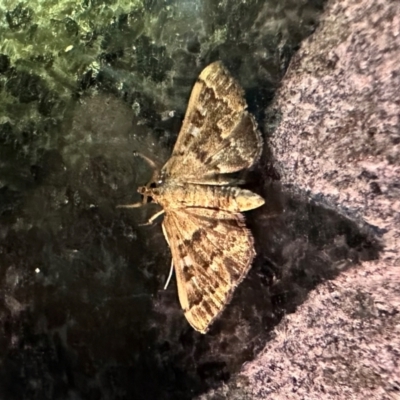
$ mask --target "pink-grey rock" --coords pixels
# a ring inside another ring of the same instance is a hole
[[[400,3],[387,0],[330,0],[327,4],[319,25],[314,34],[302,43],[302,47],[293,59],[274,101],[268,111],[265,128],[269,137],[268,144],[275,168],[279,173],[283,187],[291,191],[306,194],[313,200],[355,221],[360,227],[374,232],[383,247],[378,260],[365,262],[342,273],[335,280],[326,282],[310,293],[307,300],[292,314],[286,316],[276,328],[274,337],[256,359],[244,365],[240,373],[227,384],[200,397],[208,399],[400,399]]]

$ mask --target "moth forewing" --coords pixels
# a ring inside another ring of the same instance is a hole
[[[213,184],[212,179],[228,173],[236,172],[249,167],[259,158],[262,150],[262,139],[252,115],[248,112],[242,89],[221,62],[214,62],[204,69],[194,85],[182,127],[170,158],[162,169],[162,173],[166,178],[170,177],[182,182],[199,182],[203,181]]]

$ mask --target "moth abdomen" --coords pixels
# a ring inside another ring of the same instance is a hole
[[[175,185],[169,186],[168,190],[161,196],[154,196],[159,204],[168,209],[191,207],[199,207],[213,209],[217,209],[234,212],[239,212],[251,210],[259,207],[264,204],[264,199],[260,196],[248,190],[237,187],[216,186],[206,185],[189,184],[185,186]]]
[[[237,206],[239,212],[248,211],[257,208],[263,205],[265,201],[262,197],[257,194],[245,189],[238,188],[234,188],[234,199]]]

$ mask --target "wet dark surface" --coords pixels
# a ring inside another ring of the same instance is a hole
[[[162,290],[170,268],[170,252],[161,231],[160,219],[153,226],[140,227],[158,208],[152,205],[132,210],[116,209],[117,205],[139,201],[136,189],[150,178],[151,170],[132,152],[139,151],[161,163],[167,160],[180,128],[190,90],[199,72],[210,62],[221,58],[245,89],[250,108],[264,131],[264,112],[300,40],[312,32],[323,4],[315,1],[301,7],[295,2],[168,2],[148,1],[129,12],[115,12],[110,22],[99,18],[86,26],[81,18],[68,17],[49,26],[58,30],[57,40],[45,35],[42,12],[22,5],[3,11],[3,28],[16,47],[0,56],[1,119],[0,126],[0,398],[6,399],[188,399],[227,380],[260,350],[283,314],[292,312],[318,283],[363,260],[376,258],[378,249],[358,227],[334,213],[279,188],[279,181],[268,161],[268,149],[257,167],[248,176],[249,187],[266,198],[266,205],[246,215],[255,237],[258,256],[247,278],[238,288],[232,302],[206,336],[196,332],[187,324],[179,305],[174,277],[166,291]],[[33,42],[47,39],[53,51],[28,54],[19,51],[15,37],[29,34]],[[104,2],[82,5],[89,15],[108,9]]]

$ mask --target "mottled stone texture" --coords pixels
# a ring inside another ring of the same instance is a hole
[[[256,360],[245,365],[237,378],[226,386],[201,397],[205,399],[398,399],[400,395],[400,251],[400,2],[380,0],[337,0],[328,2],[318,30],[306,40],[292,62],[266,118],[266,129],[270,135],[269,148],[284,187],[289,191],[308,194],[309,198],[347,217],[375,234],[382,246],[379,259],[362,263],[317,287],[294,313],[284,318],[275,330],[275,335]]]
[[[322,196],[323,201],[351,217],[370,225],[381,235],[385,250],[381,257],[389,264],[400,266],[400,238],[398,230],[400,226],[400,9],[399,3],[386,1],[372,2],[347,1],[331,4],[321,27],[304,45],[294,60],[278,94],[277,99],[270,112],[280,119],[277,129],[272,132],[270,145],[284,184],[293,185],[300,190],[309,192],[311,197]]]

